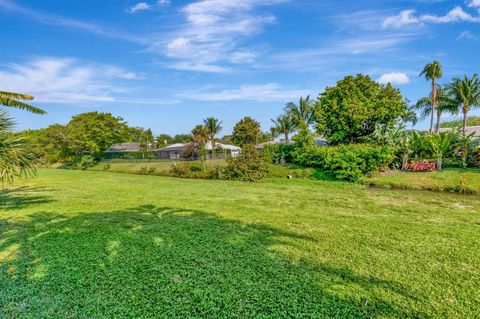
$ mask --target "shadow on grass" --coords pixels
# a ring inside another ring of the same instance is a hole
[[[69,216],[44,212],[30,215],[30,221],[13,223],[5,221],[0,226],[0,317],[14,317],[159,318],[184,318],[188,317],[209,318],[255,317],[274,318],[315,318],[332,317],[339,318],[406,317],[423,315],[407,313],[401,306],[379,296],[389,295],[405,302],[414,302],[414,297],[399,284],[372,277],[360,276],[349,270],[300,260],[295,262],[278,251],[278,247],[294,248],[310,238],[282,231],[263,225],[245,225],[235,221],[222,219],[205,212],[153,206],[140,206],[130,209],[109,212],[87,213]],[[349,289],[355,289],[356,293],[345,293]]]
[[[0,190],[0,210],[7,210],[20,209],[35,205],[52,202],[54,200],[49,196],[47,196],[42,193],[50,191],[52,190],[50,189],[35,187],[27,187],[25,186],[12,189],[6,189]]]

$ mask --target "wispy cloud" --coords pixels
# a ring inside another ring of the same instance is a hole
[[[66,103],[76,104],[98,102],[133,103],[126,93],[130,90],[118,84],[119,81],[143,79],[144,75],[122,69],[116,66],[84,62],[70,58],[57,58],[42,57],[32,59],[20,64],[11,64],[0,66],[0,87],[8,91],[21,92],[34,95],[40,103]],[[176,101],[160,99],[135,99],[136,104],[172,104]]]
[[[411,81],[410,80],[407,74],[402,72],[389,72],[391,73],[386,73],[381,75],[377,80],[380,83],[386,84],[388,83],[400,85],[409,83]]]
[[[465,30],[467,31],[462,31],[459,35],[457,39],[458,40],[475,40],[475,41],[480,39],[480,35],[472,32],[473,31]]]
[[[402,11],[397,15],[388,17],[384,19],[382,25],[384,29],[393,28],[400,28],[405,26],[409,26],[422,24],[429,23],[442,24],[442,23],[465,22],[476,23],[480,22],[480,17],[471,15],[463,10],[460,6],[456,6],[445,15],[441,16],[429,14],[421,15],[415,15],[415,10],[411,9]]]
[[[149,42],[145,38],[140,36],[131,34],[103,26],[98,24],[86,22],[70,18],[37,11],[20,5],[11,0],[0,0],[0,8],[16,13],[17,13],[34,20],[45,25],[58,26],[81,30],[92,33],[111,38],[124,40],[144,44]]]
[[[262,102],[275,101],[284,102],[292,99],[296,99],[300,96],[305,96],[311,93],[306,90],[301,90],[288,87],[275,83],[268,83],[266,84],[243,85],[237,88],[224,89],[218,91],[208,90],[202,90],[189,92],[178,95],[182,98],[201,101],[232,101],[236,100],[243,101],[255,101]]]
[[[153,44],[151,49],[156,50],[160,49],[164,55],[180,62],[171,65],[182,70],[188,69],[207,72],[216,72],[232,69],[227,64],[242,62],[252,62],[255,58],[255,53],[239,46],[239,40],[261,32],[264,26],[275,22],[275,17],[271,15],[257,14],[254,10],[261,6],[273,5],[284,2],[286,0],[232,0],[228,1],[216,0],[201,0],[189,4],[180,9],[185,21],[178,30],[172,33],[167,41],[161,40]]]
[[[171,3],[170,0],[160,0],[155,3],[140,2],[130,7],[125,10],[127,13],[135,13],[140,11],[144,11],[148,10],[153,9],[156,7],[168,6]]]

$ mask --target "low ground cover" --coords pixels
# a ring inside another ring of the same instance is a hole
[[[40,171],[37,179],[0,191],[0,318],[66,318],[199,317],[285,317],[392,318],[425,317],[475,318],[479,307],[480,259],[479,248],[480,197],[456,194],[370,188],[360,185],[329,181],[267,179],[259,183],[184,179],[99,172],[48,169]]]

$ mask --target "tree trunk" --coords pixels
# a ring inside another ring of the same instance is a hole
[[[468,109],[465,107],[464,106],[463,113],[463,127],[462,132],[463,136],[466,136],[466,132],[467,122]]]
[[[284,133],[285,135],[285,143],[288,144],[289,140],[288,133]]]
[[[437,158],[437,170],[440,171],[442,170],[442,157],[440,156],[438,157]]]
[[[440,126],[441,117],[442,113],[438,107],[437,108],[437,115],[436,130],[437,134],[439,132]]]
[[[432,82],[432,98],[431,113],[430,128],[429,132],[431,133],[433,132],[434,124],[434,117],[436,102],[436,93],[437,95],[436,88],[437,88],[435,79],[433,79]]]
[[[403,171],[407,169],[408,162],[408,158],[409,156],[408,152],[404,152],[406,153],[403,153],[402,162],[402,169]]]

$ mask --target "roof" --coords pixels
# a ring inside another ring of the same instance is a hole
[[[480,138],[480,126],[467,126],[466,129],[466,135],[474,134],[474,137],[476,137]],[[447,132],[452,130],[452,128],[441,128],[440,127],[439,132]]]
[[[106,152],[132,152],[139,151],[141,150],[140,143],[136,142],[128,142],[126,143],[121,143],[112,145]]]
[[[262,149],[266,146],[270,145],[287,144],[294,144],[294,142],[292,141],[287,142],[289,143],[285,143],[285,141],[276,140],[272,140],[270,141],[264,142],[256,145],[255,147],[258,149]]]
[[[177,143],[175,144],[169,145],[165,147],[159,149],[156,151],[169,151],[184,150],[185,146],[186,145],[181,143]]]
[[[241,150],[241,148],[237,146],[228,144],[225,144],[217,142],[216,141],[215,146],[218,148],[231,150],[233,151],[237,151]],[[210,141],[205,144],[205,148],[208,150],[212,150],[212,144]]]

